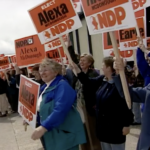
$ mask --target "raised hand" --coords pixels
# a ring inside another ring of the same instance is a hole
[[[77,74],[81,72],[80,68],[76,65],[78,64],[75,64],[73,61],[70,65],[70,67],[75,74]]]
[[[145,53],[148,54],[149,52],[143,43],[143,39],[141,37],[137,37],[137,40],[139,48]]]
[[[116,73],[120,73],[118,72],[124,70],[125,65],[123,59],[121,58],[115,58],[114,56],[114,62],[113,66],[116,71]]]
[[[20,70],[16,63],[15,62],[14,67],[16,72],[16,76],[18,74],[20,74],[19,71]]]

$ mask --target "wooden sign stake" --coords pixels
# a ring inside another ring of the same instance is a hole
[[[137,62],[136,55],[137,50],[133,50],[134,63],[135,66],[137,67]],[[138,67],[137,69],[136,67],[135,74],[136,78],[138,74]]]
[[[127,104],[129,109],[131,109],[131,99],[129,94],[128,85],[127,84],[125,75],[124,70],[123,70],[119,72],[121,79],[123,89],[126,101]],[[118,48],[116,39],[115,34],[115,33],[116,32],[112,31],[110,32],[109,32],[112,43],[114,49],[115,57],[119,59],[120,59],[120,56]]]
[[[63,68],[64,66],[64,64],[63,59],[61,55],[60,48],[57,48],[57,50],[59,54],[61,61]]]
[[[63,59],[61,55],[60,48],[57,48],[57,50],[59,54],[61,61],[62,66],[62,70],[65,70],[64,74],[66,74],[66,69],[64,64]]]
[[[68,51],[64,41],[62,37],[63,36],[59,37],[60,40],[64,50],[69,60],[69,63],[72,64],[72,60],[70,55]]]
[[[64,50],[68,58],[70,64],[72,65],[73,62],[71,57],[66,46],[64,41],[62,37],[63,36],[59,37],[60,40]],[[73,70],[74,73],[77,77],[77,74],[75,70]]]

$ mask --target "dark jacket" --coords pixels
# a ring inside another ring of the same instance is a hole
[[[88,87],[83,85],[81,88],[77,87],[76,86],[77,81],[78,83],[78,79],[74,74],[71,69],[66,69],[66,75],[64,76],[67,80],[70,85],[72,86],[72,88],[76,89],[77,93],[80,94],[80,92],[82,92],[82,93],[84,96],[86,108],[87,112],[91,115],[95,115],[95,110],[92,108],[94,107],[96,102],[95,101],[95,97],[94,99],[92,98],[96,95],[95,94],[91,89],[92,88],[88,88]],[[98,72],[94,69],[89,69],[87,73],[86,74],[87,76],[91,78],[99,76]],[[78,91],[81,90],[82,90],[82,91]]]
[[[150,84],[148,85],[144,88],[139,88],[141,87],[135,88],[130,88],[129,92],[130,90],[131,100],[134,102],[141,103],[145,103],[145,107],[142,118],[142,123],[141,132],[138,143],[137,148],[137,150],[150,150]],[[124,97],[124,95],[121,83],[119,76],[115,76],[117,77],[114,77],[114,81],[116,85],[116,86],[118,89],[121,96]]]
[[[4,80],[0,78],[0,94],[5,94],[7,91],[7,84]]]
[[[20,74],[16,74],[18,75],[15,75],[16,82],[19,87],[20,83]]]
[[[10,86],[8,86],[8,90],[10,95],[14,95],[18,94],[18,89],[16,87],[16,79],[14,77],[10,77],[9,82],[10,82]]]
[[[104,78],[104,76],[100,76],[96,78],[90,79],[83,73],[81,73],[77,75],[79,79],[84,86],[91,88],[92,91],[95,91],[96,95],[96,123],[97,121],[96,132],[98,137],[101,142],[104,142],[114,144],[120,144],[125,142],[126,138],[127,137],[122,134],[123,127],[128,127],[133,121],[133,116],[132,112],[128,108],[124,98],[121,97],[113,81],[111,82],[107,82]]]
[[[85,86],[84,83],[82,87],[85,103],[86,109],[89,114],[91,115],[95,115],[95,111],[94,107],[96,103],[95,98],[95,90],[90,88],[87,86]],[[89,69],[87,73],[85,74],[90,78],[94,78],[99,76],[99,75],[95,69]]]
[[[136,78],[135,81],[134,87],[144,87],[144,80],[140,73],[139,73]]]
[[[64,77],[68,82],[73,89],[75,89],[75,85],[78,79],[74,74],[72,70],[68,68],[66,70],[66,75],[64,75]]]

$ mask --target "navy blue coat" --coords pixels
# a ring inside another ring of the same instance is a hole
[[[81,82],[86,88],[87,93],[89,97],[91,92],[93,97],[90,101],[94,101],[94,97],[96,100],[96,104],[95,102],[96,108],[96,131],[98,139],[102,142],[114,144],[121,144],[125,142],[127,137],[122,134],[123,127],[129,127],[133,120],[133,115],[131,111],[128,108],[124,98],[121,97],[113,81],[109,82],[108,83],[105,79],[104,81],[104,76],[100,76],[95,78],[89,79],[87,75],[82,72],[78,75],[78,77]],[[95,98],[93,94],[93,93],[95,93]]]
[[[137,147],[137,150],[150,150],[150,84],[149,84],[144,88],[130,88],[130,92],[132,101],[134,102],[141,103],[145,103],[145,107],[142,118],[142,125],[141,132]],[[124,95],[121,83],[119,76],[115,76],[117,77],[114,77],[114,81],[116,85],[116,86],[118,89],[121,96],[124,97]]]

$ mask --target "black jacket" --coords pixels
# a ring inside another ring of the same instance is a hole
[[[20,74],[16,74],[18,75],[15,75],[16,82],[19,87],[20,83]]]
[[[88,113],[89,114],[93,116],[94,115],[95,117],[95,109],[94,109],[96,104],[95,93],[95,89],[90,87],[90,88],[87,86],[84,85],[84,83],[82,87],[85,103],[86,109]],[[96,71],[95,69],[89,69],[87,73],[85,74],[90,78],[94,78],[99,76],[99,75]]]
[[[0,78],[0,94],[3,94],[7,92],[7,82],[4,81],[4,80]]]
[[[95,115],[95,111],[94,108],[96,101],[95,103],[95,98],[92,98],[95,96],[95,92],[91,90],[91,87],[90,89],[86,86],[83,85],[82,87],[82,91],[84,96],[86,108],[87,112],[91,115]],[[72,88],[75,89],[76,84],[78,80],[78,79],[74,74],[71,69],[67,69],[66,71],[66,75],[63,77],[65,77]],[[95,69],[89,69],[87,73],[86,74],[87,76],[91,78],[99,76],[99,75],[96,71]]]
[[[78,77],[81,82],[87,88],[84,90],[87,90],[89,96],[89,89],[91,89],[92,93],[92,95],[95,90],[96,108],[96,132],[97,136],[101,142],[104,142],[114,144],[120,144],[125,142],[126,138],[127,137],[122,134],[123,127],[128,127],[133,121],[133,116],[132,111],[128,109],[127,105],[124,98],[121,97],[114,83],[110,83],[106,81],[104,81],[104,76],[100,76],[96,78],[90,79],[83,73],[79,73],[81,74],[78,74]]]

